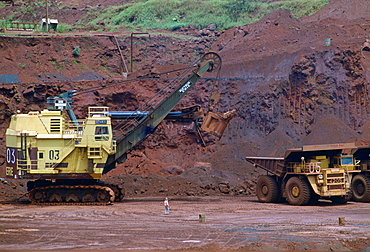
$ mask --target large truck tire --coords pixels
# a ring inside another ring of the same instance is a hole
[[[280,198],[280,193],[279,186],[274,176],[270,176],[264,175],[258,177],[257,184],[256,193],[258,198],[260,202],[267,203],[271,203],[278,202]]]
[[[311,196],[311,189],[309,184],[306,179],[301,179],[297,177],[291,177],[287,182],[286,186],[287,198],[288,202],[292,205],[306,205],[310,202]]]
[[[352,180],[352,198],[354,201],[365,202],[370,202],[370,179],[364,175],[362,174],[357,174]]]

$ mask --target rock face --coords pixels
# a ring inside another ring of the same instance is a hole
[[[159,90],[166,82],[178,73],[171,71],[188,65],[205,52],[212,50],[222,55],[223,65],[219,81],[213,81],[214,76],[208,75],[194,87],[177,108],[198,104],[207,107],[210,101],[209,94],[214,91],[219,99],[215,110],[222,112],[236,108],[238,112],[219,141],[205,134],[207,146],[203,147],[191,129],[193,125],[169,121],[165,122],[137,148],[129,153],[127,161],[108,174],[108,177],[143,176],[140,181],[145,181],[145,177],[154,174],[182,179],[180,184],[195,181],[201,190],[215,190],[219,193],[252,193],[253,181],[260,172],[245,162],[244,157],[248,155],[271,156],[282,156],[286,149],[306,144],[331,143],[348,141],[357,138],[369,139],[370,135],[368,127],[370,112],[369,102],[370,52],[363,46],[369,38],[370,20],[364,7],[368,3],[364,0],[353,1],[337,0],[310,17],[295,19],[288,10],[273,11],[258,22],[224,31],[216,38],[202,37],[196,40],[183,40],[170,38],[163,35],[135,38],[133,71],[128,77],[142,77],[133,81],[120,78],[125,70],[114,37],[86,37],[22,38],[0,37],[0,74],[18,74],[23,85],[3,84],[0,89],[0,162],[4,164],[4,136],[10,115],[19,110],[25,111],[44,109],[46,97],[77,88],[79,94],[76,98],[75,110],[78,117],[85,117],[88,105],[108,105],[113,110],[135,110]],[[117,36],[118,44],[127,62],[130,52],[129,38]],[[80,47],[80,55],[71,55],[75,46]],[[145,194],[145,189],[139,189],[131,195]],[[163,192],[156,184],[154,192]],[[205,178],[215,178],[203,184]],[[200,165],[196,162],[203,162],[208,165]],[[194,195],[198,190],[192,189]]]
[[[345,19],[330,17],[322,19],[312,17],[308,18],[296,19],[286,10],[278,10],[271,13],[256,23],[232,29],[224,32],[214,44],[213,49],[219,50],[221,55],[226,58],[222,76],[228,76],[227,80],[223,86],[227,87],[221,97],[228,97],[223,100],[223,104],[229,104],[238,110],[239,120],[234,121],[240,129],[252,130],[261,135],[268,135],[277,129],[281,129],[294,140],[306,144],[307,136],[315,129],[311,126],[319,121],[321,117],[331,115],[355,131],[348,135],[343,141],[360,136],[356,135],[358,130],[369,118],[368,95],[368,60],[365,55],[367,51],[360,50],[368,35],[368,17],[358,15]],[[345,1],[333,1],[332,5],[339,9]],[[246,132],[239,131],[236,138],[248,137]],[[319,141],[333,142],[339,138],[324,138]],[[323,10],[312,16],[318,17],[327,12]],[[332,39],[330,45],[326,46],[324,41],[328,38]],[[329,125],[324,124],[320,126],[325,128]],[[325,9],[336,9],[332,6]],[[336,127],[334,120],[331,126]],[[354,12],[346,11],[348,15]],[[359,6],[364,2],[359,1]]]

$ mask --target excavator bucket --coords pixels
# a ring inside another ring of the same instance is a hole
[[[362,49],[360,50],[365,51],[370,51],[370,39],[366,39],[366,41],[363,45]]]
[[[223,113],[210,112],[206,115],[203,123],[201,127],[201,129],[218,137],[221,138],[223,133],[227,126],[230,120],[232,119],[236,112],[235,108],[234,110]]]

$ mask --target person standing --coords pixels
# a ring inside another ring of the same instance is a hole
[[[165,210],[165,214],[169,214],[170,213],[170,209],[168,199],[166,196],[164,203]]]

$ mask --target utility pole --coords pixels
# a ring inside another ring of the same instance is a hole
[[[48,12],[48,0],[46,0],[46,32],[48,32],[48,19],[49,21]]]

